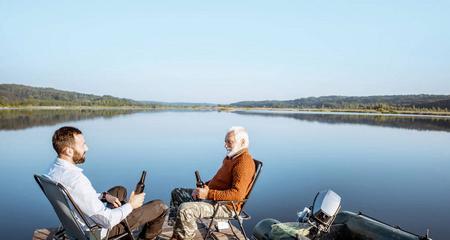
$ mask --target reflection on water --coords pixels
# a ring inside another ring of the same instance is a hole
[[[332,113],[290,112],[251,111],[235,111],[235,113],[245,115],[253,115],[271,117],[277,117],[292,118],[303,121],[324,123],[331,124],[355,124],[372,125],[386,127],[420,130],[424,130],[443,131],[450,132],[450,117],[415,116],[401,115],[385,115],[363,114],[352,114]]]
[[[450,132],[450,117],[415,116],[399,115],[384,115],[362,114],[323,113],[303,112],[283,112],[261,111],[235,111],[233,112],[242,115],[250,115],[270,117],[276,117],[291,118],[303,121],[324,123],[331,124],[359,124],[408,129],[442,131]],[[0,130],[16,130],[30,128],[36,126],[50,126],[65,122],[101,118],[110,118],[142,112],[159,112],[168,110],[121,109],[57,109],[53,110],[0,110]],[[190,110],[182,110],[189,112]]]
[[[62,110],[59,109],[55,110],[0,110],[0,130],[15,130],[24,129],[36,126],[50,126],[65,122],[99,118],[111,118],[122,115],[126,115],[144,111],[146,110],[126,109],[116,109],[112,110],[108,109],[70,109]]]
[[[450,157],[448,120],[416,117],[329,114],[273,113],[198,111],[151,111],[139,113],[131,110],[72,110],[50,111],[0,111],[2,130],[0,128],[0,181],[3,193],[0,211],[5,217],[0,219],[2,239],[28,239],[35,228],[59,226],[58,218],[32,177],[36,173],[45,173],[56,157],[50,141],[55,129],[63,125],[75,125],[83,131],[89,147],[86,163],[81,166],[97,190],[102,191],[116,185],[122,185],[133,190],[142,170],[148,170],[146,185],[146,200],[161,199],[167,204],[173,187],[195,187],[194,171],[199,170],[205,179],[210,179],[215,174],[225,155],[223,140],[226,129],[234,125],[243,125],[250,131],[250,151],[254,157],[264,162],[264,167],[249,203],[246,207],[252,218],[244,224],[249,233],[259,220],[269,217],[285,221],[295,221],[297,211],[311,204],[317,191],[331,188],[343,198],[342,210],[361,211],[374,217],[416,233],[422,233],[430,227],[433,239],[446,239],[450,234],[448,226],[450,216],[445,209],[450,209]],[[403,127],[414,129],[424,129],[433,131],[412,131]]]

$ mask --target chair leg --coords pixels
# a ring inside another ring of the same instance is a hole
[[[57,231],[54,236],[54,239],[60,240],[61,239],[66,239],[65,236],[65,230],[61,225],[57,230]]]
[[[207,240],[211,232],[211,228],[213,223],[218,211],[218,207],[215,208],[215,209],[212,217],[208,227],[207,230],[206,234],[205,235],[204,240]]]
[[[249,240],[248,239],[247,235],[243,226],[243,222],[241,218],[240,220],[238,217],[238,221],[240,229],[244,236],[245,240]]]
[[[234,230],[233,226],[230,219],[229,221],[228,219],[228,223],[230,226],[230,228],[233,234],[236,238],[236,239],[240,239],[239,238],[235,231]]]
[[[239,225],[239,227],[244,236],[244,239],[247,240],[248,240],[248,238],[244,229],[243,224],[243,220],[240,216],[240,211],[238,214],[237,208],[234,202],[232,202],[233,209],[234,215],[235,213],[235,217],[234,219],[238,221]],[[238,240],[239,238],[234,232],[233,230],[233,232],[235,235]]]
[[[125,224],[125,228],[128,233],[129,236],[131,240],[135,240],[134,236],[133,235],[132,231],[126,218],[123,220]]]

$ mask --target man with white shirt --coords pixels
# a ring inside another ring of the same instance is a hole
[[[154,200],[143,204],[145,193],[137,194],[133,191],[127,203],[125,203],[127,193],[124,187],[118,186],[111,189],[107,192],[97,193],[89,180],[82,172],[83,170],[75,165],[84,163],[86,158],[86,153],[88,149],[81,131],[73,127],[63,127],[55,131],[52,139],[53,147],[58,155],[58,157],[47,175],[52,180],[60,183],[68,190],[74,201],[80,208],[90,223],[95,223],[102,227],[101,236],[104,239],[109,228],[109,237],[113,237],[125,232],[125,228],[119,223],[126,218],[131,228],[136,229],[143,225],[143,229],[139,237],[143,239],[155,239],[161,232],[162,227],[167,210],[167,206],[160,200]],[[81,221],[82,228],[88,229]]]

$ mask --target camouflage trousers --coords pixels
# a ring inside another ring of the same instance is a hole
[[[192,239],[195,237],[195,233],[197,229],[197,219],[212,217],[213,214],[216,207],[212,201],[204,200],[200,201],[193,199],[191,195],[194,189],[177,188],[172,191],[171,196],[169,219],[169,221],[174,221],[173,235],[179,239]],[[225,206],[219,206],[216,215],[217,218],[226,218],[233,217],[234,213]]]

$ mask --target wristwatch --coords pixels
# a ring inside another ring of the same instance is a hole
[[[101,199],[100,200],[104,202],[106,202],[106,194],[107,196],[108,192],[102,192]]]

